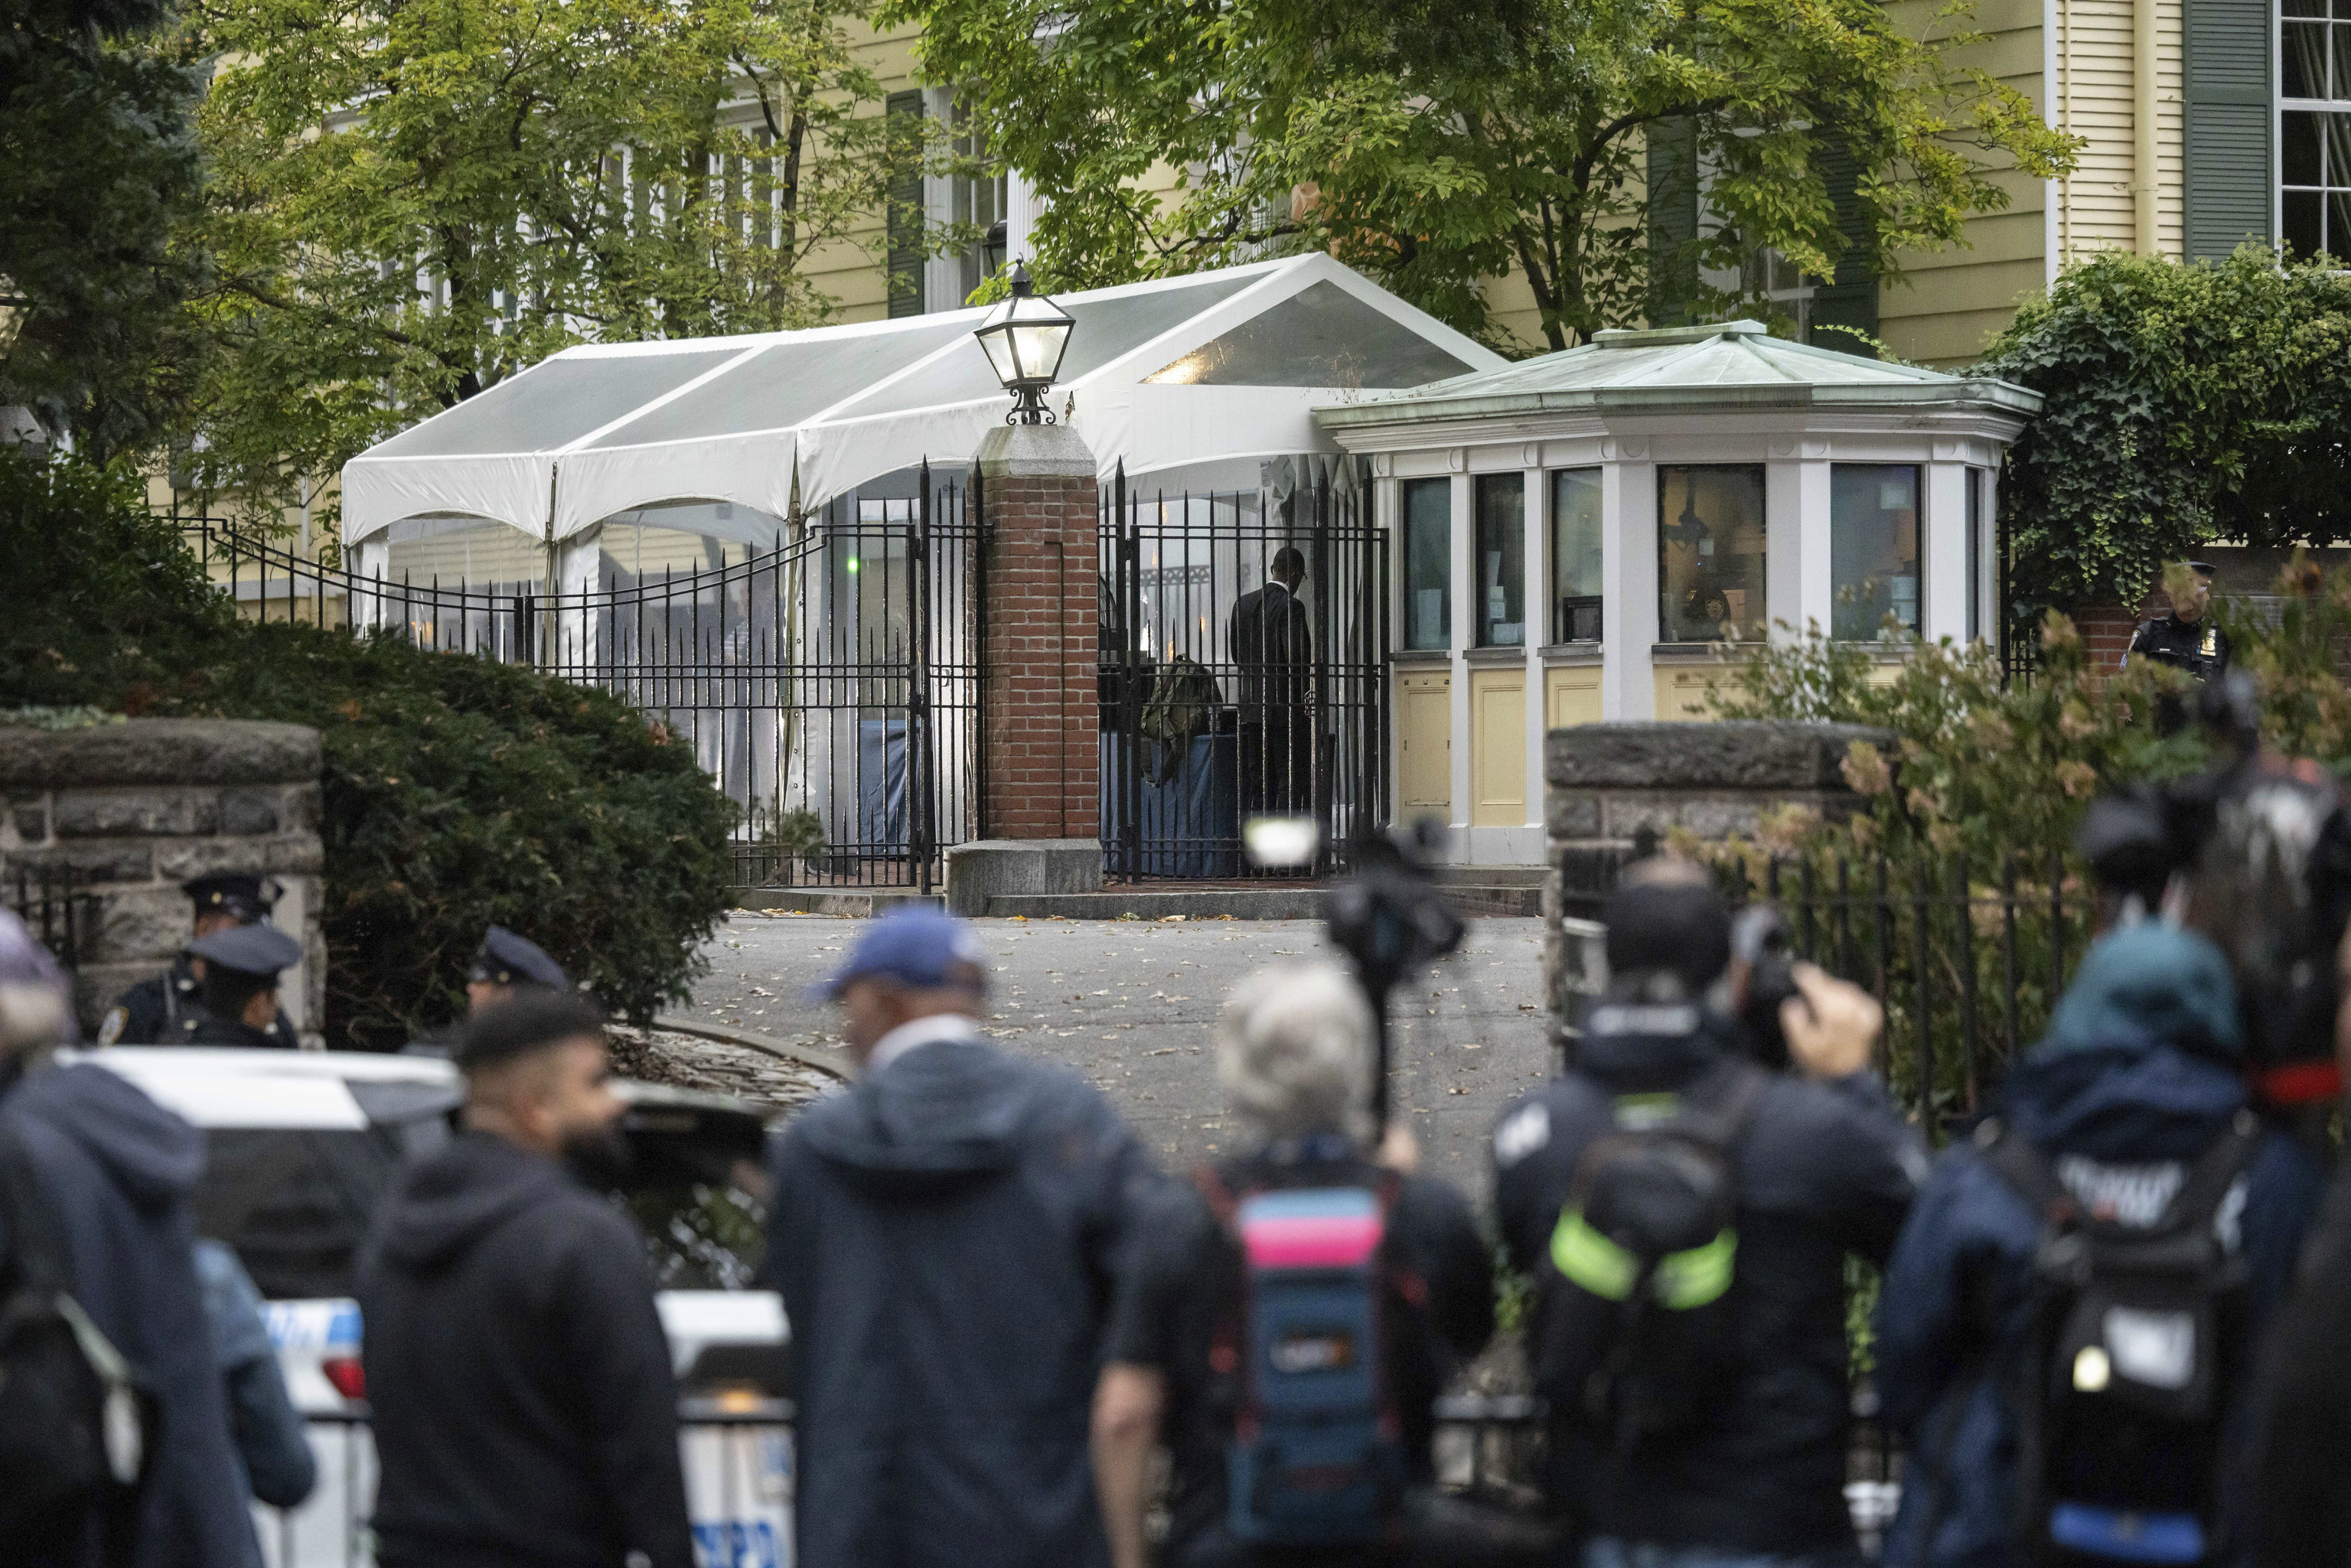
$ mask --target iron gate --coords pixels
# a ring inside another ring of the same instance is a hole
[[[329,568],[206,518],[183,525],[207,567],[248,614],[399,637],[416,645],[525,665],[623,697],[684,742],[742,813],[730,845],[737,887],[910,886],[927,893],[943,881],[943,850],[971,836],[978,810],[979,644],[976,624],[977,530],[957,482],[935,479],[925,464],[911,497],[839,497],[781,534],[773,547],[707,567],[635,572],[610,554],[600,557],[595,588],[549,593],[548,580],[470,583]]]
[[[1170,492],[1130,485],[1122,468],[1102,493],[1099,527],[1102,829],[1107,874],[1121,880],[1298,875],[1296,870],[1252,871],[1242,853],[1240,823],[1257,813],[1311,816],[1322,829],[1315,876],[1335,870],[1350,833],[1383,818],[1386,792],[1388,591],[1385,533],[1372,526],[1368,491],[1348,469],[1326,467],[1294,486],[1219,493]]]

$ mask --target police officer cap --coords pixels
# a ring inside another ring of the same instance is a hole
[[[2217,575],[2215,567],[2210,563],[2199,560],[2189,560],[2184,563],[2189,570],[2208,579],[2211,579]]]
[[[467,977],[468,981],[508,986],[535,985],[560,991],[569,990],[569,980],[562,968],[538,946],[500,925],[490,926]]]
[[[233,926],[196,940],[186,948],[188,953],[225,970],[262,977],[273,977],[300,961],[303,953],[299,943],[289,935],[264,923]]]
[[[262,920],[277,901],[279,892],[274,881],[253,873],[215,873],[183,882],[182,890],[194,904],[198,914],[222,911],[248,925]]]

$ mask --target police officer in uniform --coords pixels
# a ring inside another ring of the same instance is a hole
[[[566,973],[542,947],[500,925],[490,926],[468,975],[466,984],[470,1017],[478,1017],[486,1009],[512,998],[522,987],[536,987],[566,993],[571,988]]]
[[[206,1014],[186,1040],[190,1045],[247,1048],[295,1048],[298,1043],[290,1030],[280,1031],[277,991],[279,975],[302,958],[301,944],[288,935],[265,924],[234,925],[192,942],[187,952],[204,962],[203,996]]]
[[[2124,660],[2136,653],[2186,671],[2199,680],[2208,680],[2228,667],[2231,651],[2226,633],[2211,622],[2209,607],[2215,569],[2203,561],[2184,562],[2190,575],[2188,588],[2172,595],[2173,608],[2168,615],[2148,620],[2138,627]]]
[[[201,969],[185,948],[169,970],[127,988],[100,1022],[97,1044],[187,1044],[206,1016]],[[193,936],[197,939],[265,920],[278,896],[276,884],[257,874],[225,873],[196,878],[182,885],[193,904]],[[298,1041],[292,1024],[280,1010],[270,1026],[275,1034],[269,1044],[293,1047]]]

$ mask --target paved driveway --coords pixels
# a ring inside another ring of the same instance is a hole
[[[1257,967],[1329,955],[1319,922],[982,920],[974,924],[996,963],[989,1030],[1008,1048],[1075,1067],[1101,1085],[1169,1167],[1176,1169],[1235,1147],[1214,1073],[1210,1030],[1230,985]],[[1427,1166],[1482,1196],[1486,1186],[1484,1138],[1501,1106],[1552,1069],[1542,1043],[1540,1007],[1540,920],[1477,919],[1462,951],[1398,994],[1392,1100],[1420,1138]],[[713,966],[683,1014],[836,1049],[830,1010],[803,1003],[801,990],[833,969],[863,925],[853,919],[742,912],[727,922],[708,949]]]

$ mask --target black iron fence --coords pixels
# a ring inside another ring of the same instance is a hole
[[[68,972],[77,969],[99,925],[99,905],[97,896],[87,890],[87,878],[76,866],[54,862],[12,862],[0,856],[0,901],[24,922],[30,932]]]
[[[778,529],[770,548],[716,549],[713,563],[643,569],[599,548],[546,546],[538,577],[481,582],[319,563],[205,517],[183,525],[207,569],[248,615],[402,638],[418,646],[527,665],[622,696],[684,741],[742,813],[731,846],[738,887],[888,885],[930,890],[942,879],[944,848],[970,837],[978,813],[977,755],[980,670],[977,625],[977,530],[957,481],[935,478],[924,465],[907,496],[842,497]]]
[[[1386,789],[1388,575],[1384,533],[1373,526],[1369,497],[1343,469],[1291,489],[1199,493],[1131,484],[1122,469],[1100,497],[1101,822],[1107,873],[1115,879],[1217,879],[1299,873],[1253,871],[1242,853],[1241,823],[1258,814],[1313,817],[1322,831],[1318,875],[1334,870],[1344,842],[1360,822],[1380,817]]]
[[[2096,916],[2091,895],[2058,855],[2033,861],[2011,854],[1990,865],[1963,857],[1808,856],[1732,862],[1721,869],[1725,894],[1737,905],[1762,898],[1781,906],[1793,955],[1871,990],[1886,1010],[1886,1071],[1893,1090],[1936,1133],[1973,1115],[2006,1068],[2041,1032],[2093,933]]]

